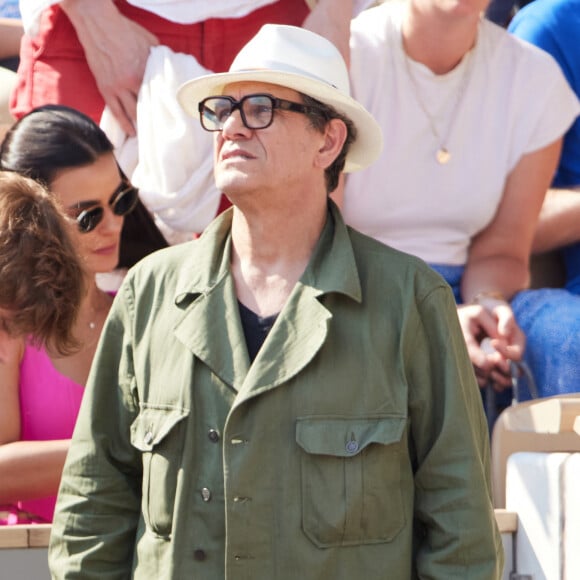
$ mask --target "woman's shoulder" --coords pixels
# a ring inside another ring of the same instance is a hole
[[[527,41],[520,38],[501,27],[486,19],[482,19],[480,26],[480,33],[478,41],[484,45],[486,54],[495,56],[507,65],[510,60],[519,67],[533,70],[534,67],[541,67],[544,69],[558,70],[559,66],[551,55],[545,51]]]

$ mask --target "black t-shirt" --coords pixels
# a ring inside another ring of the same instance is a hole
[[[277,318],[277,314],[265,317],[261,317],[238,301],[241,320],[249,356],[251,362],[253,361]]]

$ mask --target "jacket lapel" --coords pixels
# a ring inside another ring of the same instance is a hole
[[[310,363],[325,343],[332,314],[323,303],[323,296],[330,293],[340,293],[360,303],[361,299],[360,280],[348,231],[334,203],[330,202],[329,217],[308,266],[293,291],[250,368],[236,399],[236,405],[255,395],[276,387],[290,380]]]
[[[232,277],[227,276],[207,294],[200,294],[188,308],[183,318],[175,330],[175,335],[193,354],[211,369],[221,380],[238,391],[246,376],[249,366],[249,360],[245,340],[239,319],[239,312],[233,289]]]
[[[176,292],[175,303],[184,313],[174,332],[176,337],[199,359],[211,369],[222,381],[238,390],[243,383],[249,367],[249,362],[245,340],[241,326],[237,301],[230,272],[231,240],[230,234],[231,222],[231,210],[226,212],[212,222],[203,235],[196,243],[191,256],[182,269]]]
[[[321,301],[326,293],[340,293],[356,301],[361,302],[360,282],[348,231],[335,205],[331,201],[329,217],[307,268],[288,300],[252,365],[250,366],[232,277],[230,271],[231,240],[230,236],[231,212],[227,212],[211,224],[197,244],[189,262],[184,266],[175,299],[176,305],[184,310],[184,315],[175,328],[175,336],[223,381],[238,391],[237,404],[250,397],[278,386],[291,379],[310,363],[325,342],[332,314]]]
[[[289,380],[301,371],[315,356],[324,343],[328,332],[328,322],[333,316],[317,299],[318,292],[299,283],[293,292],[250,368],[237,398],[237,403],[249,397],[274,388]]]

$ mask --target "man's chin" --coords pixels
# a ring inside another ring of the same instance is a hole
[[[216,180],[216,186],[218,190],[227,196],[230,200],[246,193],[251,189],[250,185],[250,181],[247,176],[239,174],[226,179],[220,179]]]

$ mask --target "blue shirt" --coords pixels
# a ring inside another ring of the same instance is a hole
[[[517,36],[541,48],[552,55],[559,64],[572,89],[580,97],[580,0],[536,0],[517,12],[510,25],[508,30]],[[565,135],[561,159],[553,183],[554,187],[567,187],[580,185],[580,116]]]

